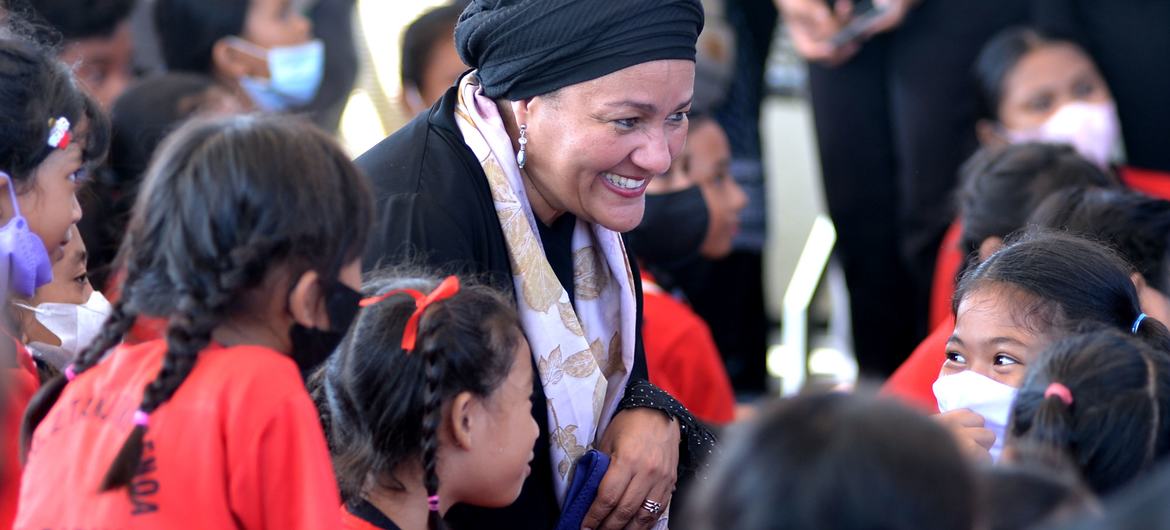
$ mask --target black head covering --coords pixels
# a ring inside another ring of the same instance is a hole
[[[460,18],[455,33],[456,46],[464,62],[477,69],[485,95],[492,98],[502,97],[514,101],[548,93],[563,87],[598,78],[621,69],[650,61],[676,59],[695,61],[696,41],[705,21],[700,0],[473,0]]]

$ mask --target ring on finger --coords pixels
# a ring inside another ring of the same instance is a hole
[[[652,514],[657,515],[662,511],[662,504],[656,501],[649,499],[645,499],[640,507]]]

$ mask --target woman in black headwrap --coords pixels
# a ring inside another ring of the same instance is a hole
[[[473,67],[435,106],[357,160],[378,187],[379,220],[366,260],[368,267],[407,260],[447,272],[477,275],[514,294],[536,371],[532,411],[541,428],[530,475],[516,504],[502,510],[454,509],[447,516],[456,528],[548,529],[557,524],[578,457],[594,448],[611,456],[611,464],[582,525],[590,529],[664,528],[674,486],[712,446],[713,440],[682,406],[648,383],[641,336],[641,286],[636,265],[627,258],[621,235],[642,220],[646,183],[667,171],[684,144],[694,80],[695,42],[704,22],[700,0],[476,0],[462,14],[454,35],[462,60]]]

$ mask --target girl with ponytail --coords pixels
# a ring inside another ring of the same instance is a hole
[[[344,529],[438,530],[446,528],[442,516],[454,504],[503,508],[516,500],[527,475],[538,428],[532,416],[530,399],[534,384],[531,354],[511,301],[489,288],[462,284],[452,275],[441,282],[416,275],[385,273],[367,282],[363,310],[338,351],[315,380],[314,394],[324,422],[344,503],[342,513]]]
[[[1076,465],[1088,485],[1100,496],[1110,495],[1153,468],[1170,450],[1170,357],[1129,333],[1111,329],[1102,329],[1061,339],[1050,346],[1030,370],[1012,409],[1006,453],[1008,459],[1023,460],[1027,454],[1041,460],[1050,458],[1033,450],[1016,453],[1015,447],[1022,446],[1064,456]],[[1148,325],[1152,322],[1144,319],[1137,327]]]
[[[947,358],[933,387],[942,413],[938,418],[951,429],[968,455],[978,459],[999,458],[1011,405],[1030,365],[1038,359],[1040,353],[1056,340],[1076,332],[1084,324],[1096,324],[1132,334],[1160,352],[1170,352],[1170,333],[1163,324],[1144,314],[1133,278],[1134,272],[1126,262],[1104,246],[1071,235],[1040,231],[1025,235],[996,252],[963,277],[956,292],[954,307],[956,325],[947,345]]]
[[[45,384],[29,404],[22,427],[22,445],[27,459],[15,528],[81,528],[95,521],[112,528],[327,528],[336,525],[338,498],[321,429],[300,377],[331,353],[357,312],[360,259],[372,210],[366,181],[335,142],[306,123],[273,117],[239,117],[188,124],[165,143],[148,173],[132,216],[120,257],[127,272],[122,294],[100,334],[61,375]],[[117,345],[139,316],[166,320],[166,338],[135,345]]]

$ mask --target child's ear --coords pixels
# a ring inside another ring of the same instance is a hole
[[[466,451],[473,447],[473,431],[478,422],[485,421],[479,417],[484,411],[482,406],[477,406],[478,400],[469,392],[462,392],[455,396],[451,401],[447,422],[449,428],[452,435],[452,440],[455,447]]]
[[[288,310],[295,322],[309,328],[325,329],[329,328],[328,314],[325,305],[324,294],[319,283],[319,274],[315,271],[311,270],[304,273],[296,279],[290,292],[288,303]]]

